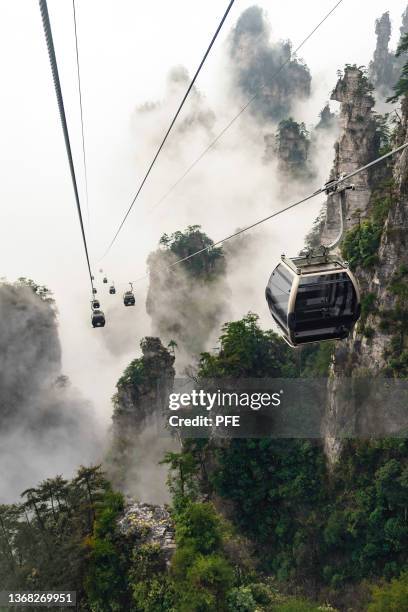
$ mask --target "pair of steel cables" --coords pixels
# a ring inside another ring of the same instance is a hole
[[[93,295],[95,294],[94,281],[90,260],[88,244],[86,235],[75,169],[64,104],[51,26],[47,4],[47,0],[39,0],[39,4],[55,90],[68,160],[81,232],[87,266]],[[112,242],[114,242],[125,222],[155,163],[180,113],[211,50],[234,3],[234,0],[230,0],[226,10],[184,95],[159,147],[118,230]],[[88,223],[89,221],[88,184],[86,160],[84,125],[81,81],[80,74],[78,40],[77,23],[75,7],[75,0],[73,0],[74,29],[75,33],[76,57],[81,124],[82,148],[86,196],[86,203],[88,211]]]

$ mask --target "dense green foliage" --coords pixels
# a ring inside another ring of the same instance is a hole
[[[172,579],[168,574],[161,550],[159,546],[154,544],[144,544],[134,549],[131,561],[131,568],[129,572],[129,585],[132,590],[133,598],[133,605],[130,609],[140,612],[159,612],[174,611],[175,594]]]
[[[122,494],[107,489],[102,498],[96,505],[93,533],[86,541],[88,552],[87,570],[84,582],[87,599],[92,610],[96,612],[104,611],[129,609],[129,591],[126,574],[129,563],[123,543],[119,539],[117,534],[116,521],[124,506]]]
[[[184,511],[176,516],[176,535],[177,549],[172,561],[171,571],[174,581],[174,586],[176,594],[177,608],[180,612],[213,612],[226,610],[226,599],[227,593],[234,583],[234,573],[232,565],[226,558],[222,548],[223,541],[220,520],[211,504],[207,503],[189,503]]]
[[[392,180],[384,180],[377,191],[373,194],[371,212],[371,216],[363,220],[358,217],[358,224],[346,233],[341,246],[342,251],[342,255],[349,263],[350,267],[354,270],[358,267],[367,268],[372,268],[378,260],[378,249],[380,245],[382,233],[384,229],[384,223],[391,205],[395,196],[394,189],[394,185]]]
[[[313,567],[317,570],[317,559],[314,551],[319,539],[316,523],[312,520],[313,510],[323,503],[321,486],[324,479],[324,462],[320,450],[307,441],[287,440],[247,440],[233,439],[226,448],[215,450],[218,466],[218,470],[209,477],[215,493],[234,502],[236,509],[235,521],[241,530],[257,542],[265,560],[265,567],[275,573],[279,579],[299,578],[311,571]]]
[[[30,590],[77,590],[79,598],[83,597],[83,585],[88,569],[88,542],[92,541],[95,515],[99,516],[98,506],[106,507],[106,501],[112,495],[109,484],[98,467],[85,468],[81,466],[76,477],[70,482],[59,476],[44,481],[34,488],[28,489],[22,494],[23,500],[20,504],[0,506],[0,583],[4,589]]]
[[[214,276],[216,276],[223,270],[225,265],[222,247],[214,247],[214,242],[202,231],[200,225],[193,225],[188,227],[184,232],[178,231],[170,235],[163,234],[159,242],[160,245],[176,255],[177,259],[181,259],[189,257],[193,253],[203,249],[203,252],[198,256],[186,260],[183,264],[184,268],[194,275],[209,280]]]
[[[335,341],[328,341],[317,344],[316,343],[304,345],[299,351],[299,377],[312,378],[318,377],[323,378],[328,377],[329,369],[331,363],[335,345]]]
[[[375,586],[373,589],[373,600],[369,605],[366,612],[399,612],[403,610],[408,610],[408,573],[403,573],[399,579],[392,579],[390,583],[380,586]]]
[[[127,366],[123,374],[120,378],[117,384],[120,387],[129,384],[135,386],[140,385],[144,379],[145,370],[144,366],[144,362],[142,358],[136,358]]]
[[[360,221],[359,224],[347,232],[342,244],[342,255],[349,263],[352,270],[358,267],[363,267],[367,268],[373,266],[378,260],[377,253],[380,242],[383,227],[376,224],[370,220]]]
[[[322,590],[336,602],[341,591],[366,580],[375,582],[380,576],[390,580],[408,568],[407,546],[408,542],[408,442],[404,440],[348,441],[341,459],[329,477],[322,447],[314,441],[283,439],[233,439],[221,444],[211,440],[185,440],[181,454],[173,453],[168,459],[172,474],[171,489],[180,507],[203,494],[225,501],[235,529],[249,538],[264,571],[273,575],[279,583],[301,585],[306,596],[310,597]],[[270,338],[268,332],[258,332],[256,318],[249,314],[244,320],[224,325],[219,355],[202,355],[200,375],[219,377],[237,374],[234,352],[240,355],[239,362],[245,364],[244,375],[268,376],[269,370],[260,368],[256,356],[264,345],[269,346]],[[327,375],[333,348],[331,342],[317,347],[308,347],[303,353],[302,373]],[[245,580],[233,588],[227,596],[238,609],[251,610],[253,595]],[[272,609],[293,610],[315,610],[314,604],[286,601],[278,608],[276,600]],[[287,372],[287,362],[271,360],[274,376]],[[364,307],[366,315],[376,307],[374,298],[368,296]],[[292,374],[297,370],[292,362]]]
[[[252,377],[256,378],[285,376],[290,377],[297,375],[297,368],[294,353],[278,335],[272,331],[264,331],[259,327],[257,314],[249,313],[241,320],[224,324],[219,340],[220,346],[219,354],[202,353],[200,361],[199,377],[204,378],[209,378],[226,376],[231,377]]]

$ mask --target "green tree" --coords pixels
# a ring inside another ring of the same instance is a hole
[[[168,573],[162,551],[159,545],[155,544],[143,544],[134,548],[132,555],[131,569],[129,571],[129,580],[133,595],[133,600],[138,611],[143,612],[159,612],[174,611],[174,601],[175,599],[174,588]]]
[[[236,377],[250,377],[254,378],[296,376],[297,368],[294,353],[286,344],[281,337],[271,330],[263,332],[258,323],[259,317],[253,313],[248,313],[243,319],[225,324],[222,328],[222,333],[219,339],[220,347],[218,354],[203,353],[200,358],[199,377],[203,378]]]
[[[380,243],[383,227],[369,220],[361,222],[346,233],[345,237],[342,244],[342,256],[349,262],[351,269],[355,270],[358,266],[367,268],[373,266],[378,260],[377,254]]]
[[[91,610],[98,612],[109,612],[130,609],[130,594],[127,579],[127,574],[129,558],[123,543],[118,537],[116,523],[118,516],[122,511],[124,506],[123,496],[107,488],[104,493],[96,508],[96,514],[92,536],[88,537],[86,541],[88,552],[88,566],[84,582],[86,594]]]
[[[392,579],[391,582],[381,586],[374,586],[372,592],[372,602],[368,605],[367,612],[401,612],[404,610],[408,610],[408,573],[406,572],[401,575],[401,577]]]
[[[174,340],[170,340],[167,346],[167,347],[172,354],[173,356],[175,353],[175,349],[178,348],[178,345],[176,341]]]
[[[166,250],[171,252],[179,259],[187,258],[183,263],[184,268],[196,277],[209,280],[213,277],[218,276],[225,268],[224,256],[222,247],[213,247],[214,243],[205,233],[201,231],[201,226],[197,225],[187,226],[187,228],[184,232],[178,231],[169,236],[164,233],[159,242],[160,246]],[[189,256],[198,251],[202,251],[198,256],[188,259]]]
[[[171,570],[176,594],[176,608],[178,612],[221,612],[227,609],[226,596],[234,582],[234,571],[224,554],[222,546],[223,542],[220,519],[211,503],[189,503],[184,510],[175,517],[177,550],[172,560]]]

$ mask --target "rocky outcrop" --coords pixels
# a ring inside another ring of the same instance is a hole
[[[328,102],[319,113],[319,121],[314,128],[317,130],[330,130],[337,127],[338,123],[338,119],[336,114],[331,112]]]
[[[229,316],[229,306],[228,299],[230,291],[226,279],[226,264],[222,248],[211,248],[213,241],[197,226],[190,226],[183,232],[177,232],[170,236],[164,235],[160,242],[161,247],[150,254],[148,259],[149,275],[149,287],[146,302],[146,310],[151,318],[153,333],[158,335],[166,345],[172,346],[177,355],[177,364],[179,373],[202,352],[208,349],[212,336],[216,336],[221,325]],[[188,257],[197,251],[201,251],[200,255],[193,258]],[[185,260],[179,265],[171,267],[176,260]]]
[[[27,279],[20,279],[14,283],[0,281],[0,463],[3,467],[0,485],[0,500],[8,502],[15,499],[25,487],[52,475],[54,471],[58,473],[70,473],[80,462],[91,463],[100,458],[101,435],[91,405],[70,385],[67,377],[62,372],[61,353],[56,306],[48,290]]]
[[[390,331],[384,323],[386,314],[394,311],[401,299],[398,291],[392,286],[394,281],[398,280],[402,285],[401,290],[405,282],[401,268],[408,265],[408,242],[407,238],[408,222],[408,154],[405,150],[390,163],[390,175],[392,172],[392,181],[388,188],[389,192],[388,197],[390,205],[384,224],[375,267],[369,270],[359,269],[359,276],[363,285],[365,293],[371,295],[375,306],[374,310],[367,317],[367,324],[375,329],[375,333],[371,338],[360,337],[357,331],[354,343],[358,341],[359,351],[358,367],[363,368],[369,368],[371,373],[376,374],[383,372],[388,365],[389,361],[388,347],[390,343]],[[408,132],[408,105],[405,99],[402,108],[403,121],[399,128],[394,145],[398,146],[407,140]]]
[[[310,143],[304,123],[298,123],[291,118],[288,119],[280,122],[277,135],[277,154],[279,161],[279,170],[284,175],[300,176],[306,172],[306,167]]]
[[[142,357],[132,361],[126,369],[123,375],[119,380],[117,386],[117,393],[114,398],[114,410],[112,418],[115,432],[132,430],[136,432],[142,428],[155,411],[162,409],[172,388],[175,372],[173,366],[175,358],[162,344],[159,338],[147,337],[141,341]]]
[[[389,51],[389,43],[391,36],[391,23],[389,13],[385,12],[380,18],[376,20],[375,29],[377,40],[373,58],[369,66],[369,76],[371,81],[379,93],[384,97],[390,94],[392,87],[396,81],[395,75],[396,71],[395,60],[395,54]]]
[[[158,464],[168,447],[169,441],[162,437],[160,418],[167,404],[168,396],[172,389],[175,373],[173,365],[175,358],[162,344],[159,338],[147,337],[141,341],[142,357],[136,359],[131,362],[118,382],[116,394],[113,399],[114,406],[111,449],[107,462],[107,467],[110,477],[116,486],[123,491],[142,496],[146,500],[155,499],[164,487],[165,469],[160,470]]]
[[[393,379],[407,376],[408,354],[408,330],[405,321],[408,304],[408,239],[408,154],[405,150],[371,176],[362,177],[366,185],[361,205],[363,215],[370,213],[375,205],[383,207],[385,211],[380,230],[379,246],[374,259],[376,265],[366,266],[360,264],[356,271],[362,292],[363,314],[350,339],[338,344],[334,356],[329,386],[329,400],[323,429],[328,457],[332,462],[337,460],[342,448],[342,438],[347,431],[359,436],[392,434],[406,427],[405,410],[399,411],[398,396],[391,400],[391,392],[396,386],[390,386],[386,394],[380,389],[384,377]],[[395,135],[393,145],[397,146],[408,139],[408,105],[405,99],[402,105],[402,122]],[[349,378],[348,393],[344,393],[344,378]],[[369,191],[374,185],[377,191],[369,198]],[[356,391],[357,387],[366,389],[364,395]],[[365,378],[371,382],[365,386],[361,381]],[[382,395],[384,401],[376,401]],[[340,146],[339,156],[343,153]],[[363,137],[362,143],[367,142]]]
[[[372,160],[378,149],[378,143],[377,126],[373,110],[375,102],[372,93],[372,88],[364,72],[355,66],[346,66],[344,73],[339,79],[331,95],[331,99],[340,102],[341,106],[338,120],[340,125],[341,133],[339,138],[335,145],[335,159],[330,178],[337,178],[343,173],[348,174]],[[347,220],[345,226],[346,231],[356,223],[357,217],[363,217],[367,214],[372,190],[369,171],[363,171],[352,180],[356,190],[344,191],[346,215]],[[329,243],[338,232],[340,219],[339,214],[340,207],[339,194],[328,197],[325,229],[323,237],[323,243]]]
[[[30,410],[29,401],[30,396],[33,400],[39,396],[44,395],[61,373],[61,350],[57,327],[56,310],[53,300],[45,294],[42,298],[39,292],[40,288],[30,281],[13,283],[0,283],[0,310],[2,314],[0,325],[0,344],[2,348],[0,355],[0,414],[3,432],[7,427],[8,423],[15,419],[21,420],[24,412]]]
[[[401,17],[400,36],[400,38],[404,36],[408,31],[408,6],[407,6]]]
[[[129,503],[126,507],[123,514],[118,521],[118,530],[133,546],[148,545],[152,545],[159,548],[165,565],[168,566],[176,547],[174,526],[170,515],[167,509],[163,506],[137,502],[129,499]]]
[[[308,132],[304,123],[298,123],[291,116],[287,119],[280,121],[276,133],[268,133],[264,135],[264,142],[265,146],[263,160],[265,164],[275,159],[278,159],[278,170],[283,181],[290,179],[304,179],[310,174],[311,170],[309,164],[309,152],[311,143]]]
[[[379,100],[384,99],[392,94],[393,87],[396,83],[399,77],[404,60],[400,57],[396,57],[395,51],[389,51],[389,44],[391,36],[391,23],[389,13],[385,12],[375,23],[375,31],[377,38],[376,46],[372,60],[369,65],[369,77],[376,90],[376,96]],[[408,30],[408,6],[402,16],[402,20],[400,30],[400,37],[404,36]]]
[[[376,122],[373,109],[375,103],[372,93],[372,88],[364,72],[356,66],[346,66],[344,74],[340,76],[330,98],[341,103],[339,119],[341,134],[335,145],[335,158],[330,178],[337,178],[343,173],[348,174],[372,160],[378,148],[378,138],[376,132]],[[334,462],[339,455],[342,447],[341,439],[345,431],[355,430],[355,407],[351,401],[346,400],[341,392],[342,380],[349,373],[346,367],[351,355],[345,341],[337,344],[328,391],[328,404],[322,428],[326,451],[329,460]],[[309,244],[314,245],[321,241],[324,244],[329,244],[338,236],[340,223],[340,197],[344,197],[343,204],[345,211],[345,232],[351,228],[368,214],[372,190],[372,178],[367,170],[353,177],[354,190],[345,190],[342,195],[335,194],[328,197],[325,209],[325,218],[316,225],[316,231],[321,237],[309,235]]]
[[[287,41],[271,42],[270,28],[263,10],[257,6],[251,6],[242,12],[229,38],[229,52],[231,63],[231,71],[232,79],[236,92],[243,94],[244,99],[255,97],[249,109],[260,121],[270,120],[276,122],[288,116],[292,109],[295,102],[309,97],[311,88],[311,76],[309,70],[292,52],[291,42]],[[284,63],[285,69],[280,69]]]

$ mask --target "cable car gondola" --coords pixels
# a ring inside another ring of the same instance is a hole
[[[100,303],[98,299],[93,299],[91,302],[91,306],[93,310],[101,308],[100,307]]]
[[[266,288],[265,293],[269,308],[273,318],[281,330],[286,341],[293,347],[307,343],[346,338],[359,318],[361,309],[358,284],[347,263],[327,254],[323,250],[323,255],[310,255],[288,258],[282,255],[281,261],[272,273]]]
[[[108,280],[106,276],[103,278],[103,283],[106,284],[108,283]]]
[[[135,297],[132,291],[126,291],[124,294],[123,299],[124,305],[127,306],[134,306],[135,304]]]
[[[112,295],[116,294],[116,290],[114,285],[111,285],[109,289],[109,294],[113,294]]]
[[[105,318],[104,313],[100,310],[94,310],[92,313],[92,317],[91,319],[93,328],[94,327],[104,327],[105,325]]]

